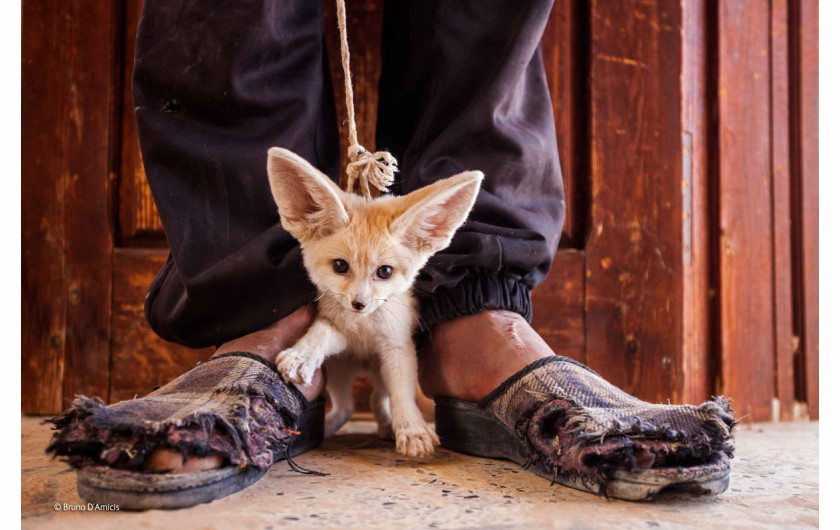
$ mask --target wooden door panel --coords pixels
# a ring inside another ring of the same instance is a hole
[[[681,47],[681,9],[679,0],[666,0],[646,3],[600,2],[591,4],[590,20],[592,36],[590,52],[591,82],[591,230],[586,241],[585,292],[587,362],[591,367],[622,388],[642,398],[660,402],[679,399],[682,340],[682,234],[681,135],[680,55],[673,52]]]
[[[57,412],[67,406],[75,394],[106,395],[108,387],[108,366],[110,331],[110,279],[112,239],[109,206],[112,177],[110,153],[115,77],[115,4],[101,1],[86,6],[77,2],[45,1],[23,3],[22,90],[22,293],[22,410],[31,413]]]
[[[548,87],[553,102],[559,154],[567,193],[567,216],[558,253],[548,278],[533,294],[535,328],[557,353],[585,361],[623,389],[655,401],[699,401],[716,391],[734,395],[736,410],[750,421],[794,417],[795,410],[818,416],[818,6],[815,0],[613,2],[556,1],[542,39]],[[192,350],[160,340],[148,327],[142,311],[147,288],[167,256],[166,241],[143,170],[130,96],[134,43],[142,0],[114,0],[91,7],[77,1],[25,0],[23,7],[23,205],[22,410],[39,413],[60,412],[76,392],[97,395],[116,401],[147,393],[210,355],[210,349]],[[360,140],[373,147],[381,44],[382,0],[348,5]],[[334,2],[325,0],[325,37],[338,110],[341,141],[347,141]],[[369,388],[360,383],[356,395],[362,400]]]
[[[371,150],[378,148],[375,144],[378,98],[378,87],[381,70],[381,28],[383,17],[383,4],[381,0],[348,3],[346,7],[347,31],[348,45],[351,53],[350,64],[354,93],[354,105],[358,136],[360,144]],[[340,51],[340,42],[335,1],[324,0],[324,36],[335,103],[339,134],[339,146],[341,158],[340,167],[345,168],[349,161],[347,157],[349,125],[345,101],[344,80]],[[340,183],[343,190],[346,184],[346,175],[342,169]]]
[[[809,417],[816,419],[819,414],[819,55],[819,4],[817,0],[791,0],[794,27],[790,31],[795,44],[794,84],[792,88],[795,92],[792,123],[795,133],[795,140],[793,144],[796,182],[794,198],[795,218],[794,238],[797,244],[795,263],[795,299],[798,303],[795,328],[799,343],[797,355],[797,398],[807,403]]]
[[[681,402],[698,403],[707,400],[713,393],[716,358],[711,354],[714,340],[711,332],[712,310],[710,271],[712,267],[709,232],[713,199],[709,189],[709,136],[710,94],[715,89],[707,84],[711,68],[709,60],[709,28],[706,22],[707,4],[704,0],[687,0],[683,5],[682,100],[682,206],[683,316],[683,354],[681,367]]]
[[[111,361],[111,386],[109,401],[114,402],[145,395],[158,386],[168,382],[212,355],[214,348],[192,349],[164,341],[156,335],[149,326],[144,315],[144,301],[153,278],[167,260],[168,249],[119,248],[114,250],[113,271],[113,299]]]
[[[775,358],[775,396],[778,401],[778,417],[773,419],[790,420],[794,415],[795,386],[794,373],[794,348],[792,260],[791,221],[790,113],[789,64],[790,57],[788,28],[789,6],[787,0],[773,0],[771,4],[770,23],[770,84],[772,132],[770,156],[772,181],[772,230],[773,290],[774,294],[773,323]]]
[[[543,60],[553,105],[559,155],[566,197],[566,214],[560,246],[566,248],[582,248],[589,220],[588,150],[586,133],[589,107],[588,96],[588,65],[586,61],[586,47],[588,43],[588,14],[584,2],[573,0],[558,0],[554,4],[542,38],[542,48]]]
[[[768,53],[770,42],[769,3],[746,0],[719,3],[717,18],[719,41],[718,61],[719,127],[717,131],[720,210],[719,230],[715,242],[720,262],[720,342],[722,392],[734,398],[739,412],[759,421],[771,419],[774,382],[773,278],[771,178],[770,63]]]
[[[63,256],[64,229],[63,214],[64,191],[69,170],[65,152],[68,148],[65,141],[73,124],[67,119],[73,104],[67,93],[53,90],[65,74],[60,65],[64,58],[59,54],[67,28],[57,29],[62,20],[58,12],[42,13],[38,6],[24,3],[22,13],[23,31],[22,50],[22,86],[29,88],[22,90],[22,341],[22,409],[25,414],[60,410],[63,405],[63,391],[65,316],[66,299]],[[57,153],[65,156],[44,156],[39,151]],[[25,67],[35,63],[41,66],[37,69]],[[51,101],[53,106],[41,105],[41,101]],[[27,183],[33,180],[39,181],[38,187]],[[75,49],[69,45],[65,50],[68,54]]]
[[[581,362],[587,362],[585,349],[584,276],[585,253],[578,250],[561,250],[555,258],[549,276],[532,294],[533,312],[532,326],[546,341],[555,353],[572,358]]]
[[[118,235],[122,246],[152,246],[157,247],[166,245],[162,227],[146,178],[139,146],[132,94],[132,82],[137,28],[142,7],[142,0],[125,0],[123,15],[124,19],[124,34],[122,55],[120,69],[122,77],[120,109],[121,113],[121,153],[120,176],[118,190]]]

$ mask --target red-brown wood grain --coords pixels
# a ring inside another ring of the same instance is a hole
[[[65,193],[65,277],[67,293],[66,315],[64,401],[67,406],[75,395],[107,396],[110,373],[109,367],[111,328],[111,255],[113,246],[111,200],[113,177],[112,152],[118,65],[115,36],[119,8],[117,2],[100,2],[95,7],[74,3],[69,16],[77,22],[76,32],[80,51],[69,88],[71,97],[77,97],[76,111],[80,112],[78,137],[70,133],[71,149],[67,156],[72,172]]]
[[[585,345],[584,286],[584,267],[585,257],[583,251],[571,250],[560,250],[554,260],[550,273],[543,283],[532,292],[533,315],[532,326],[548,344],[555,353],[586,362]]]
[[[772,246],[773,263],[774,331],[775,353],[775,395],[779,402],[778,419],[789,420],[793,417],[794,395],[794,353],[792,279],[790,148],[789,77],[789,47],[788,26],[789,8],[787,0],[772,0],[770,17],[770,63],[771,116],[772,138],[771,143],[773,235]]]
[[[66,46],[67,22],[50,5],[28,2],[23,4],[22,21],[22,86],[22,191],[22,411],[33,413],[59,411],[62,405],[62,384],[64,373],[64,341],[66,296],[64,281],[64,192],[69,173],[68,163],[63,155],[68,149],[67,136],[72,125],[67,118],[73,105],[70,95],[65,92],[54,92],[54,87],[68,82],[64,64],[75,51]]]
[[[582,2],[575,0],[558,0],[554,4],[542,38],[542,50],[544,66],[552,100],[559,155],[566,197],[566,208],[561,247],[581,248],[587,224],[587,205],[588,189],[586,175],[586,124],[588,104],[586,97],[587,67],[585,59],[587,18],[588,14]]]
[[[663,0],[645,3],[603,2],[591,3],[591,132],[592,226],[586,243],[585,294],[587,363],[616,385],[647,400],[661,401],[677,399],[681,374],[682,322],[682,229],[680,64],[681,29],[681,3],[676,0]]]
[[[165,384],[212,355],[214,348],[192,349],[164,341],[155,335],[144,318],[144,300],[149,287],[155,275],[165,263],[168,253],[166,249],[149,249],[121,248],[114,251],[113,286],[113,307],[112,324],[113,336],[111,352],[112,372],[109,402],[115,402],[145,395],[157,386]]]
[[[110,330],[110,258],[112,245],[110,208],[110,155],[115,79],[115,43],[116,5],[110,1],[90,4],[44,1],[24,6],[23,94],[24,122],[23,146],[24,230],[24,292],[23,407],[24,411],[59,412],[75,394],[102,395],[108,394]],[[26,297],[35,298],[27,304]]]
[[[798,0],[797,20],[800,25],[798,35],[798,57],[797,94],[799,98],[798,112],[796,116],[798,133],[798,155],[796,160],[800,179],[800,230],[796,237],[801,249],[801,350],[801,367],[803,387],[800,392],[801,398],[807,400],[809,417],[816,420],[819,416],[819,122],[819,9],[817,0]]]
[[[381,45],[383,10],[382,0],[363,0],[358,2],[348,2],[346,6],[347,36],[350,53],[350,64],[354,94],[355,115],[359,141],[364,146],[371,151],[377,148],[375,143],[378,102],[378,87],[381,68]],[[345,103],[344,74],[341,61],[339,36],[335,2],[331,0],[324,0],[324,32],[331,79],[338,119],[341,159],[340,167],[345,168],[347,164],[348,133],[347,112]],[[346,174],[342,171],[340,182],[343,189],[346,182]]]
[[[567,216],[561,247],[548,278],[533,294],[534,326],[556,352],[587,362],[613,382],[645,399],[698,402],[714,391],[734,395],[736,412],[747,421],[770,419],[772,398],[778,398],[781,419],[790,418],[795,400],[807,402],[810,417],[818,418],[818,8],[816,0],[596,2],[557,0],[541,40],[567,194]],[[136,135],[130,89],[135,35],[142,0],[87,3],[26,0],[23,5],[23,188],[22,411],[36,413],[60,412],[77,391],[118,401],[147,393],[210,355],[210,350],[192,350],[159,340],[144,321],[143,302],[149,283],[166,258],[165,241],[145,178]],[[364,0],[347,4],[360,140],[370,148],[374,147],[383,0]],[[346,124],[334,0],[325,0],[325,37],[341,130],[342,152],[346,147]],[[356,387],[360,409],[367,409],[368,384]]]
[[[682,244],[683,280],[683,352],[679,380],[681,402],[696,403],[708,399],[712,393],[714,368],[711,347],[710,260],[709,243],[710,203],[708,194],[709,108],[709,32],[707,26],[707,3],[701,0],[687,0],[683,3],[682,86],[682,176],[681,181],[683,197],[682,215],[683,233]]]
[[[120,127],[121,138],[120,153],[120,176],[118,190],[118,207],[117,218],[119,225],[120,245],[165,246],[165,241],[159,216],[147,183],[138,140],[132,95],[132,80],[137,29],[143,2],[139,0],[124,0],[123,17],[123,32],[121,56]]]
[[[719,2],[717,19],[718,45],[718,162],[720,215],[718,240],[720,263],[720,343],[722,392],[735,400],[733,406],[739,415],[746,415],[752,421],[770,420],[774,395],[773,256],[772,191],[770,96],[770,14],[768,2],[734,1]]]

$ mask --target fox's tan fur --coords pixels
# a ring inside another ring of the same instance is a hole
[[[300,242],[306,270],[318,290],[318,314],[310,329],[294,346],[280,353],[276,360],[280,372],[291,382],[310,385],[314,371],[327,362],[327,389],[334,406],[327,418],[327,435],[333,434],[349,417],[353,409],[352,383],[359,371],[367,371],[375,385],[371,404],[382,435],[395,437],[397,452],[414,456],[429,455],[438,441],[416,405],[417,360],[412,335],[417,323],[417,311],[412,286],[415,276],[433,254],[448,246],[455,231],[465,220],[477,196],[483,175],[476,171],[466,172],[437,182],[402,197],[384,196],[368,202],[360,196],[346,193],[306,161],[286,149],[269,149],[268,172],[272,193],[278,206],[283,227]],[[344,260],[349,266],[347,273],[339,274],[332,268],[335,259]],[[378,278],[377,271],[383,264],[392,267],[392,276],[387,279]],[[361,311],[353,308],[353,302],[364,307]]]

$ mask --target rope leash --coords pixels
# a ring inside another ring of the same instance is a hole
[[[346,191],[351,194],[355,183],[358,179],[362,194],[367,200],[371,200],[370,184],[382,192],[387,192],[389,186],[393,185],[395,173],[398,171],[396,158],[387,151],[379,151],[372,153],[359,144],[356,125],[353,90],[350,66],[350,53],[347,38],[345,0],[336,0],[338,24],[340,36],[342,65],[344,73],[345,87],[345,100],[348,116],[349,139],[348,156],[349,161],[346,171],[348,177]]]

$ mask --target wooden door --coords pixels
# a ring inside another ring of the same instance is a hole
[[[734,397],[736,411],[750,421],[818,414],[817,71],[817,0],[600,2],[557,0],[543,37],[543,55],[554,105],[557,139],[567,192],[567,217],[558,253],[547,281],[534,292],[534,326],[557,352],[585,362],[626,390],[651,401],[698,402],[720,392]],[[142,0],[109,1],[90,4],[77,1],[25,0],[23,14],[23,412],[52,414],[66,407],[74,394],[98,395],[111,402],[144,394],[207,357],[210,352],[165,343],[152,333],[142,315],[147,287],[167,256],[166,242],[146,182],[136,136],[130,92],[134,37]],[[382,1],[349,2],[348,13],[361,142],[373,146]],[[344,119],[334,5],[326,0],[325,29],[341,123]]]

